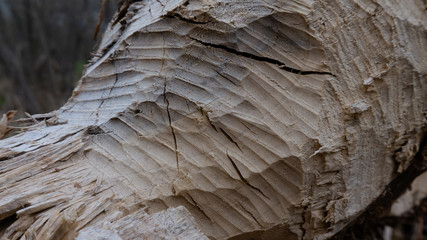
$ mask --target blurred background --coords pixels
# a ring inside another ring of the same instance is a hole
[[[21,117],[25,111],[31,114],[49,112],[58,108],[64,104],[71,95],[72,91],[81,75],[84,66],[90,58],[90,53],[94,51],[104,31],[116,9],[117,0],[107,0],[101,27],[96,41],[93,37],[101,8],[101,0],[0,0],[0,116],[9,110],[18,110]]]

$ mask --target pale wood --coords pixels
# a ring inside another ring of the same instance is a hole
[[[85,239],[86,233],[110,235],[112,239],[132,239],[136,236],[120,229],[131,218],[136,227],[143,223],[151,224],[164,216],[155,214],[181,209],[171,226],[179,226],[181,218],[190,234],[187,238],[200,239],[202,234],[212,239],[244,238],[324,239],[334,235],[354,219],[383,192],[392,179],[407,168],[419,147],[420,139],[426,125],[427,19],[422,1],[375,0],[329,1],[294,0],[290,1],[219,1],[147,0],[133,3],[127,10],[127,16],[108,29],[99,48],[67,104],[53,114],[33,116],[39,123],[23,133],[0,142],[0,221],[16,214],[18,218],[2,232],[3,239]],[[157,239],[151,233],[140,230],[138,237]],[[191,220],[186,211],[196,220]]]
[[[101,225],[88,227],[81,231],[76,239],[77,240],[81,240],[90,239],[95,240],[114,239],[121,240],[123,235],[127,239],[163,239],[167,240],[172,239],[194,239],[207,240],[209,239],[194,226],[196,226],[194,219],[184,207],[181,206],[176,208],[171,208],[150,215],[146,213],[144,208],[128,215],[113,223],[105,222]]]

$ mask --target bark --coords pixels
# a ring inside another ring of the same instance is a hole
[[[397,183],[397,193],[407,186],[397,180],[417,163],[424,172],[425,160],[419,157],[421,139],[426,126],[426,77],[427,19],[422,1],[333,1],[252,1],[149,0],[123,2],[68,103],[56,112],[33,116],[34,126],[21,134],[1,141],[0,156],[0,215],[3,239],[88,239],[90,235],[115,239],[168,239],[172,236],[182,239],[326,239],[338,233],[378,202]]]

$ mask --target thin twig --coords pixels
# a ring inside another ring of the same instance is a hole
[[[100,29],[101,24],[103,19],[103,16],[104,14],[107,1],[108,0],[102,0],[102,4],[101,9],[99,13],[98,21],[95,29],[94,35],[93,37],[95,41],[96,39],[96,38]]]

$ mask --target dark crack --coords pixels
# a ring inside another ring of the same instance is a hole
[[[122,22],[122,20],[126,20],[126,15],[128,12],[128,10],[131,5],[136,2],[140,2],[143,0],[122,0],[118,3],[118,7],[117,11],[118,13],[115,18],[113,24],[114,25],[119,22]]]
[[[205,24],[209,23],[209,21],[203,22],[199,22],[191,19],[185,18],[181,15],[179,13],[173,12],[169,12],[164,16],[167,18],[172,18],[179,19],[179,20],[193,24]]]
[[[173,128],[172,123],[171,116],[169,108],[170,104],[168,99],[167,98],[167,90],[166,92],[167,86],[167,79],[165,76],[164,78],[163,95],[165,105],[166,103],[166,108],[169,126],[170,127],[174,143],[174,148],[176,164],[177,171],[179,172],[179,160],[178,151],[177,140],[174,127]],[[164,66],[165,54],[165,48],[163,45],[163,52],[161,67],[159,72],[159,76],[160,76],[162,71],[163,71]],[[165,45],[164,38],[163,40],[163,44],[164,46]],[[158,2],[161,4],[162,4],[160,1]],[[162,5],[163,7],[165,6],[163,5]]]
[[[240,171],[232,158],[227,154],[227,156],[233,167],[237,173],[242,182],[245,183],[245,184],[258,192],[266,198],[270,200],[270,198],[266,195],[258,188],[249,183],[243,176],[241,172]]]
[[[101,55],[99,59],[98,60],[102,58],[105,54],[107,54],[112,47],[117,43],[117,39],[113,39],[107,46],[102,49]]]
[[[92,125],[88,127],[87,130],[87,134],[92,135],[96,135],[103,134],[105,133],[103,129],[100,126]]]
[[[236,83],[229,78],[219,72],[220,71],[215,70],[216,73],[220,76],[232,83],[234,85],[238,85]]]
[[[259,222],[250,211],[248,211],[239,201],[239,204],[244,211],[248,213],[257,224],[262,228],[262,226]]]
[[[285,64],[275,59],[259,56],[249,53],[236,50],[223,45],[216,44],[212,43],[204,42],[198,39],[190,37],[190,39],[191,39],[203,45],[207,46],[224,50],[230,53],[234,54],[255,60],[259,61],[266,62],[277,65],[279,68],[291,73],[302,75],[309,75],[313,74],[320,75],[330,75],[334,76],[333,74],[329,72],[313,71],[305,71],[289,67]]]
[[[119,79],[119,75],[117,72],[115,75],[115,80],[112,87],[109,90],[108,96],[107,97],[109,98],[113,89],[115,88],[115,86],[117,83]],[[105,99],[103,99],[98,107],[95,112],[96,112],[96,113],[97,118],[99,114],[99,110],[103,105],[105,101]],[[91,117],[92,116],[94,112],[92,112],[89,117]]]
[[[110,89],[108,96],[110,96],[112,91],[115,87],[119,79],[119,75],[117,72],[115,75],[115,80],[112,87]]]
[[[212,128],[217,132],[218,132],[218,131],[216,127],[211,120],[208,115],[207,112],[206,113],[202,107],[200,107],[200,111],[203,116],[205,116],[209,123]]]
[[[20,153],[15,153],[14,155],[2,157],[1,156],[0,161],[4,161],[19,157],[20,156],[28,152],[18,152]],[[2,172],[0,172],[0,173],[4,173]]]
[[[159,0],[155,0],[164,8],[165,8],[165,5]]]
[[[189,203],[198,209],[210,222],[214,222],[212,220],[205,212],[198,204],[193,198],[190,194],[185,194],[191,199],[192,203],[190,201]]]
[[[240,121],[241,124],[245,127],[247,127],[245,128],[249,130],[247,131],[249,131],[255,135],[259,135],[250,128],[246,125],[244,121]]]
[[[306,235],[307,231],[304,226],[306,222],[306,215],[308,208],[308,206],[304,206],[303,211],[302,217],[302,221],[301,225],[302,235],[301,239],[304,239]]]
[[[176,196],[176,190],[173,184],[172,185],[171,190],[174,196],[175,194]]]
[[[177,148],[177,140],[175,132],[175,130],[172,125],[172,122],[169,107],[169,101],[166,96],[166,80],[165,78],[164,86],[164,90],[163,94],[165,105],[166,103],[166,108],[168,119],[169,127],[170,127],[174,142],[174,146],[176,165],[178,172],[179,170],[179,161]]]
[[[235,144],[240,151],[242,151],[242,150],[238,144],[225,130],[220,127],[219,128],[220,130],[227,138],[228,139],[234,144]]]
[[[7,229],[13,224],[17,221],[18,218],[16,213],[13,214],[1,220],[0,221],[0,229],[3,234],[6,229]],[[20,235],[18,235],[19,237],[17,238],[20,238]],[[23,236],[23,233],[22,234]]]

